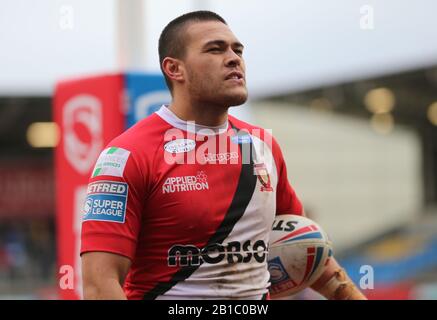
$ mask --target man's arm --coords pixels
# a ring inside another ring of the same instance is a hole
[[[331,258],[327,266],[327,268],[322,275],[311,287],[314,290],[320,293],[326,298],[330,300],[368,300],[363,294],[356,286],[348,276],[344,270],[337,262],[334,258]]]
[[[83,290],[83,295],[86,300],[92,299],[117,300],[125,300],[127,299],[122,288],[125,278],[132,262],[126,257],[120,255],[104,252],[87,252],[82,255],[82,268]]]

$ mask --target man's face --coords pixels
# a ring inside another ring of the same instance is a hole
[[[186,82],[188,93],[193,99],[203,103],[223,106],[227,107],[241,105],[246,101],[248,95],[245,78],[245,65],[242,57],[243,47],[232,32],[227,25],[217,21],[209,21],[207,22],[198,22],[192,23],[187,26],[187,39],[186,52],[184,60],[184,65],[187,73]]]

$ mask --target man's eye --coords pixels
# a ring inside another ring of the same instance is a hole
[[[243,51],[241,50],[234,50],[234,51],[237,55],[242,56],[243,55]]]
[[[218,48],[212,48],[208,49],[208,52],[217,52],[221,50],[221,49],[217,47]]]

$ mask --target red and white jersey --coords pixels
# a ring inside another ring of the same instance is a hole
[[[278,144],[267,131],[240,121],[230,115],[224,126],[210,128],[187,123],[177,117],[164,105],[158,112],[141,121],[113,140],[101,154],[90,179],[83,217],[81,253],[96,251],[110,252],[128,257],[133,262],[123,287],[128,299],[261,299],[268,291],[270,277],[267,267],[267,254],[270,231],[276,214],[302,214],[302,205],[288,181],[285,163]]]

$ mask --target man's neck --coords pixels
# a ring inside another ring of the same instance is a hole
[[[228,108],[206,104],[198,103],[194,102],[184,103],[179,100],[174,99],[172,103],[169,105],[169,109],[180,119],[186,121],[193,121],[197,124],[200,125],[212,127],[216,127],[224,124],[228,119]]]

